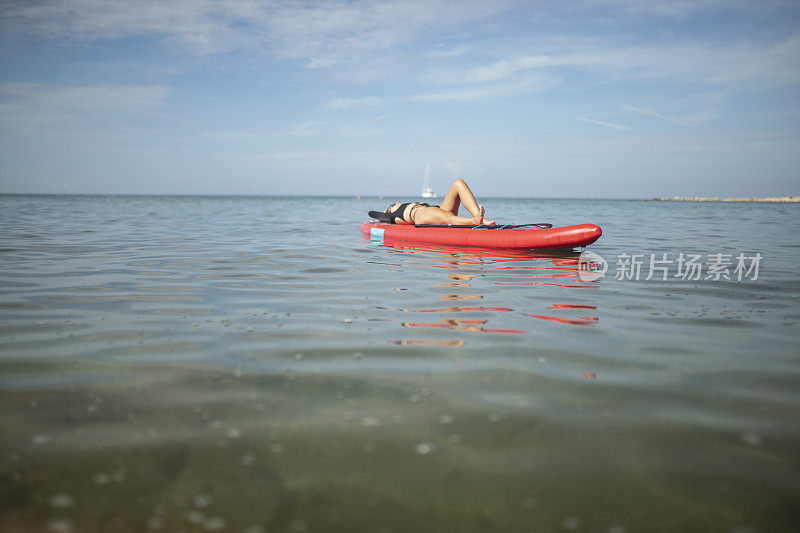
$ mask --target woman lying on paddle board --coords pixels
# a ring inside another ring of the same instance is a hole
[[[469,225],[494,224],[494,221],[484,221],[484,215],[485,211],[483,207],[478,205],[473,194],[463,179],[457,179],[453,183],[439,206],[432,206],[426,203],[412,202],[408,203],[396,203],[390,206],[382,215],[383,221],[395,224],[436,224]],[[458,216],[459,207],[463,204],[472,216],[468,217]]]

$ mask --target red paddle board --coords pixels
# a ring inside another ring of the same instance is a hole
[[[454,227],[416,227],[412,225],[366,222],[361,225],[361,231],[373,239],[389,243],[396,242],[422,243],[502,249],[537,249],[570,248],[589,245],[597,240],[602,234],[601,228],[593,224],[583,224],[542,229],[524,228],[492,229],[485,226],[472,228]]]

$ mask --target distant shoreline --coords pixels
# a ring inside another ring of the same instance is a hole
[[[676,196],[669,198],[665,197],[661,198],[653,198],[654,201],[681,201],[704,202],[759,202],[782,203],[795,203],[800,202],[800,196],[790,196],[770,197],[758,198],[754,197],[732,198],[708,197],[682,197]]]

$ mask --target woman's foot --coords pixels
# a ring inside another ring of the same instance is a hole
[[[485,213],[485,209],[483,206],[479,206],[479,214],[472,217],[475,225],[482,225],[480,224],[489,225],[496,225],[496,222],[493,220],[485,220],[484,217]]]
[[[483,223],[484,213],[485,215],[485,209],[483,206],[479,206],[479,211],[475,216],[474,214],[473,219],[474,225],[479,225]]]

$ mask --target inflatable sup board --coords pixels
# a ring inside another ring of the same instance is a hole
[[[569,226],[544,228],[507,225],[449,226],[390,224],[378,222],[366,222],[361,225],[362,232],[370,238],[384,242],[404,242],[501,249],[541,249],[570,248],[589,245],[597,240],[602,234],[601,228],[593,224],[582,224]]]

